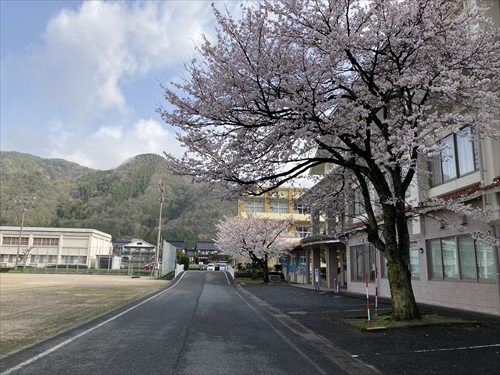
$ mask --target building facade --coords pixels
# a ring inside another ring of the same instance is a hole
[[[68,228],[50,228],[26,227],[22,228],[21,240],[19,244],[20,227],[0,227],[0,264],[4,267],[14,267],[16,263],[17,252],[22,258],[25,254],[26,265],[38,267],[64,266],[69,265],[93,268],[99,267],[98,257],[102,256],[108,258],[112,256],[113,252],[111,241],[111,235],[92,229]],[[24,261],[18,261],[18,265],[24,265]]]
[[[500,250],[498,246],[491,246],[476,240],[466,233],[483,232],[500,239],[500,212],[494,212],[486,224],[471,217],[447,211],[421,211],[409,224],[411,243],[409,256],[413,290],[417,302],[491,314],[500,316]],[[455,134],[442,134],[441,142],[451,146],[443,151],[443,158],[437,158],[428,165],[431,178],[420,177],[414,181],[407,197],[414,207],[423,206],[427,200],[434,198],[449,199],[458,199],[474,208],[500,207],[500,142],[476,133],[469,127],[464,127]],[[364,212],[353,190],[352,199],[346,203],[348,221],[344,222],[343,232],[339,233],[346,251],[345,278],[349,292],[365,293],[367,276],[369,293],[391,298],[387,272],[387,264],[383,255],[370,244],[360,224]],[[303,247],[309,251],[305,259],[309,272],[317,266],[320,251],[329,251],[328,238],[324,239],[302,241]],[[500,28],[500,1],[489,1],[490,9],[488,15]],[[324,175],[332,170],[329,165],[322,165]],[[312,282],[308,276],[305,283]]]

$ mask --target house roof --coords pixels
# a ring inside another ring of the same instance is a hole
[[[166,242],[167,242],[173,246],[177,248],[185,249],[185,241],[171,241],[167,240]]]
[[[123,246],[123,247],[127,248],[131,247],[136,248],[146,248],[151,249],[149,248],[153,248],[157,247],[141,239],[134,239],[130,241],[130,242]]]
[[[216,246],[215,245],[215,241],[198,241],[196,244],[195,251],[204,250],[217,250]]]

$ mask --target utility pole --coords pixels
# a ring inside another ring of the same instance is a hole
[[[164,199],[164,187],[163,183],[161,179],[159,179],[158,185],[158,189],[160,193],[160,197],[159,199],[160,203],[160,207],[159,220],[158,229],[157,246],[155,254],[155,265],[154,269],[156,269],[158,279],[160,277],[159,256],[160,246],[161,228],[162,210],[162,206]],[[154,271],[153,274],[154,276]]]
[[[15,203],[22,204],[22,218],[19,236],[17,252],[15,262],[15,270],[17,270],[20,251],[20,247],[22,238],[22,232],[24,223],[25,211],[27,210],[26,206],[29,204],[34,204],[36,197],[29,198],[27,197],[20,197],[22,198],[17,198],[15,199]]]

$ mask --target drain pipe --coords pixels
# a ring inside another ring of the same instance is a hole
[[[484,163],[483,158],[483,150],[482,139],[478,131],[476,134],[477,139],[479,160],[480,183],[482,203],[483,211],[487,205],[487,201],[485,191]],[[498,312],[500,315],[500,253],[500,247],[494,245],[492,246],[493,252],[493,258],[494,262],[496,279],[498,298]],[[496,233],[500,234],[500,229],[498,232],[494,221],[488,223],[491,229],[491,235],[496,238],[498,238]]]

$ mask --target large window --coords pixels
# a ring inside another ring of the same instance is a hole
[[[294,237],[303,238],[304,238],[310,235],[309,226],[295,226],[294,229]]]
[[[461,236],[430,240],[428,242],[430,269],[430,275],[431,279],[451,279],[474,280],[494,280],[495,276],[493,256],[493,250],[491,246],[484,245],[467,236]]]
[[[420,275],[419,270],[419,253],[417,243],[411,243],[410,246],[410,266],[411,276],[415,278],[419,278]]]
[[[289,206],[288,202],[271,201],[273,202],[269,202],[269,211],[273,213],[288,213],[289,211]]]
[[[412,242],[410,245],[409,255],[410,253],[410,264],[409,266],[412,278],[419,278],[420,274],[419,269],[420,269],[419,264],[419,254],[418,247],[416,242]],[[382,278],[388,278],[388,265],[385,257],[381,252],[380,260],[381,266],[380,273]]]
[[[296,204],[294,207],[293,213],[298,214],[308,214],[309,212],[309,207],[306,206],[302,204]]]
[[[350,247],[351,263],[351,281],[365,281],[365,275],[367,274],[370,282],[375,281],[375,248],[370,244],[365,244],[361,245],[355,246]]]
[[[38,246],[58,246],[59,244],[59,238],[39,238],[35,237],[33,240],[33,245]]]
[[[19,237],[3,237],[2,244],[3,245],[19,245]],[[29,241],[29,237],[23,237],[22,236],[20,245],[23,246],[27,246]]]
[[[354,215],[357,216],[364,214],[366,211],[364,207],[364,198],[362,192],[360,188],[356,188],[354,191],[354,198],[353,203],[354,211]]]
[[[264,201],[262,200],[256,200],[250,199],[252,200],[245,200],[244,203],[244,210],[247,212],[264,212]]]
[[[431,164],[430,168],[432,173],[431,182],[431,186],[436,186],[478,170],[478,162],[477,145],[472,139],[473,135],[470,127],[466,127],[457,133],[448,136],[441,140],[441,144],[448,146],[442,151],[440,156],[435,158]]]

